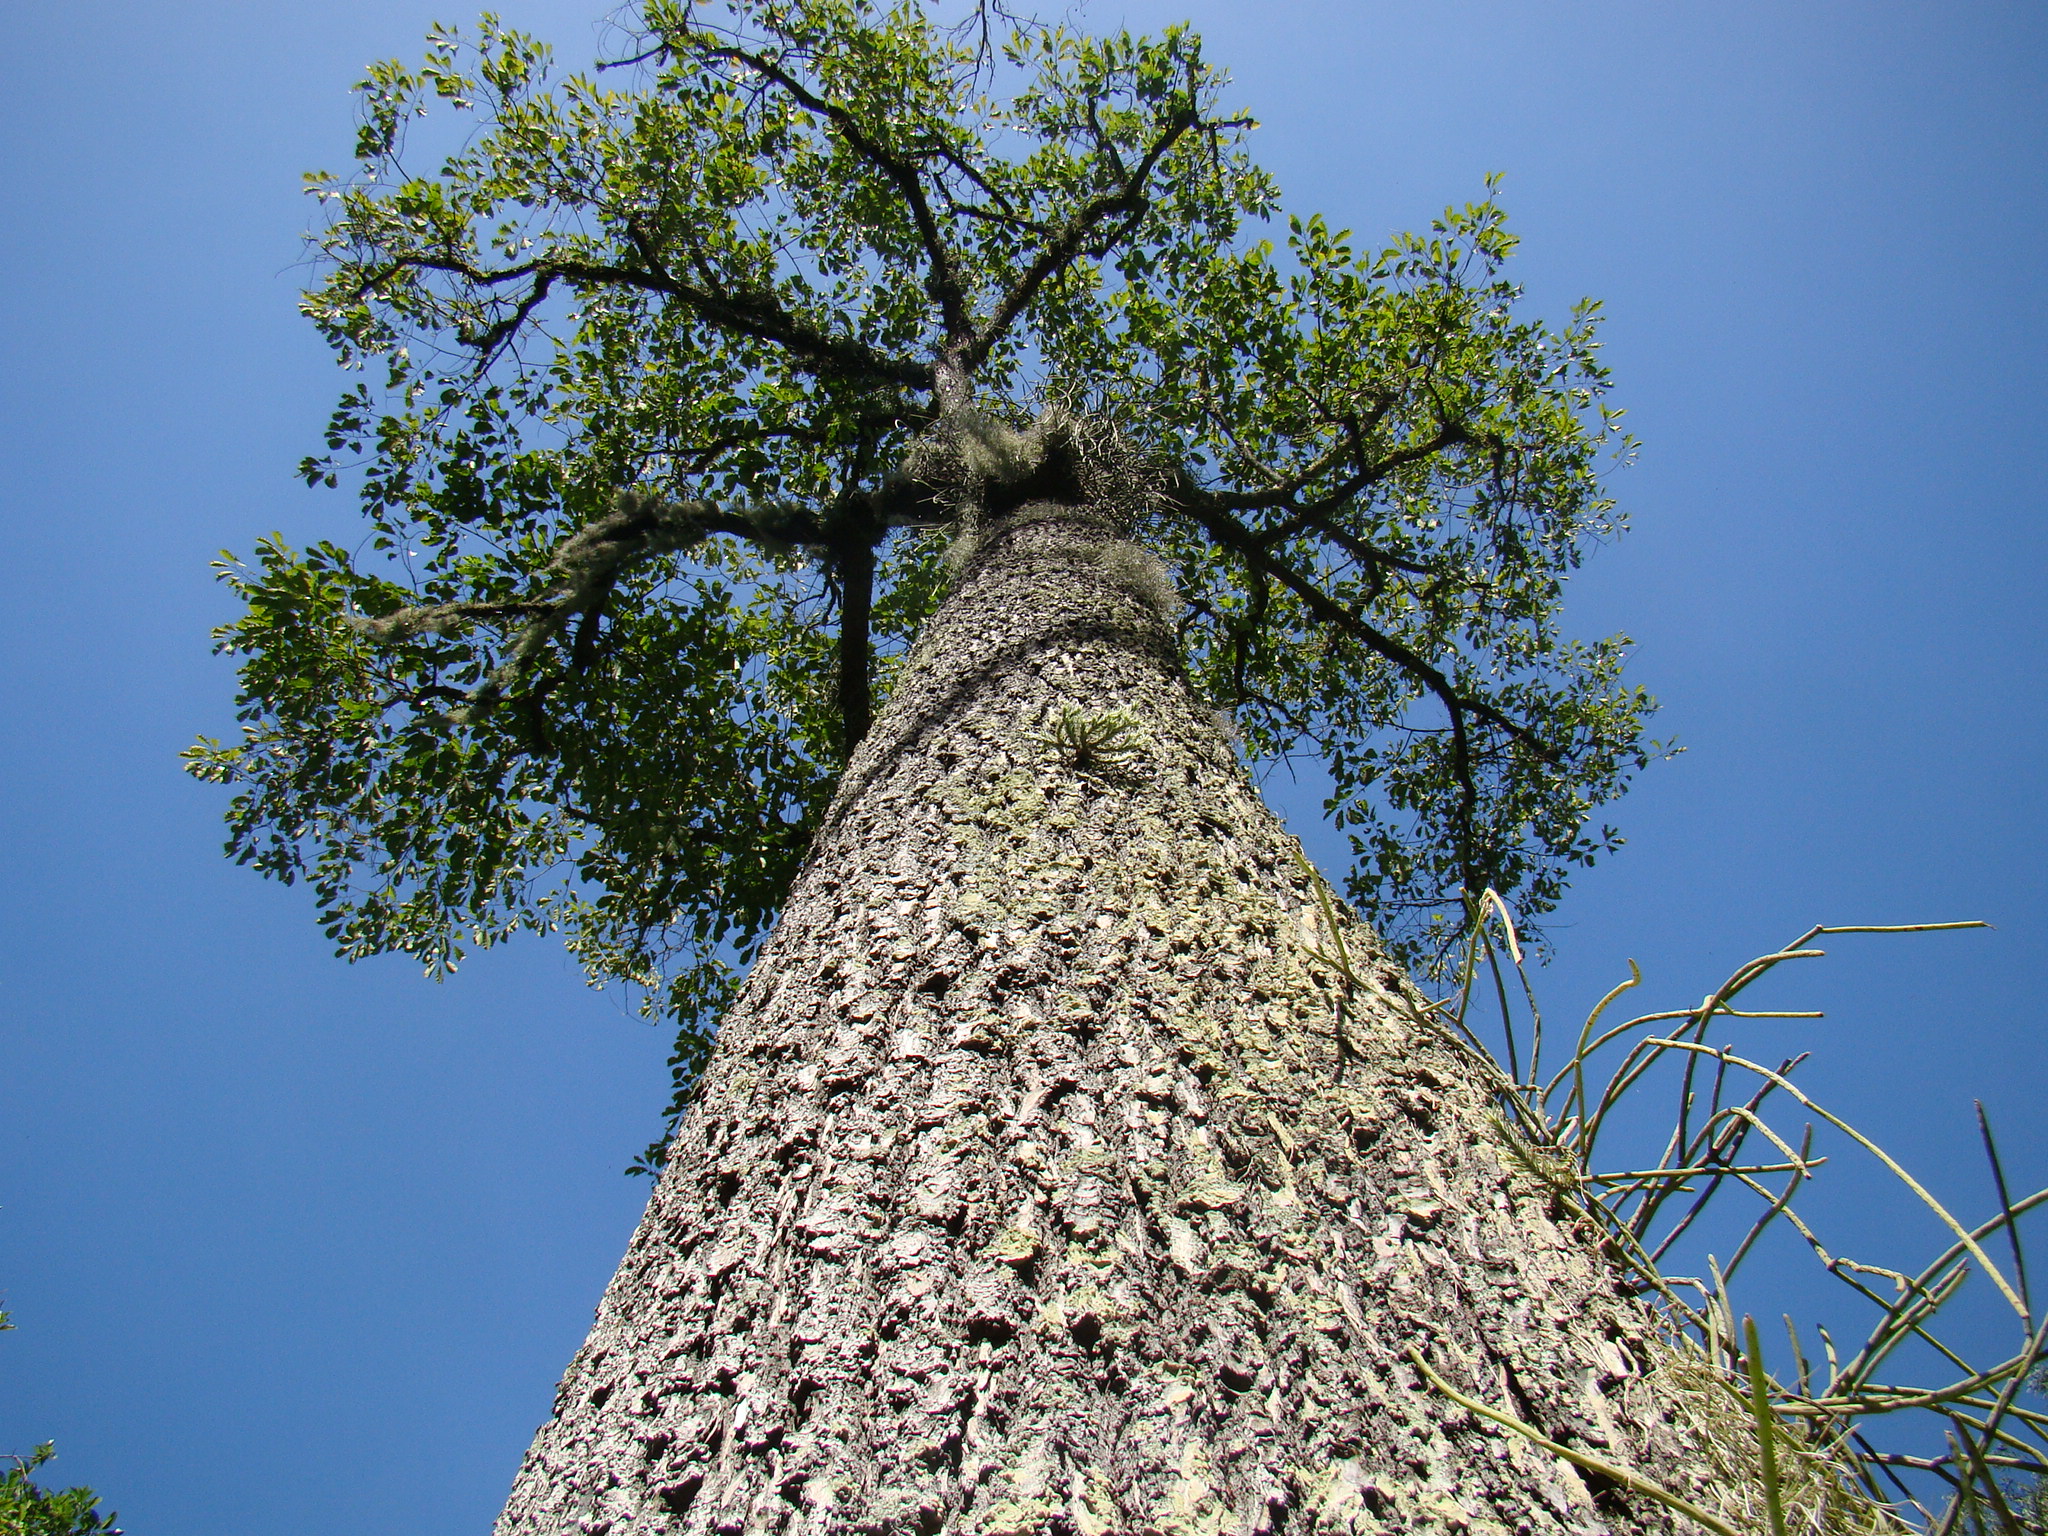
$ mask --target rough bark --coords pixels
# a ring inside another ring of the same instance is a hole
[[[1316,956],[1332,948],[1311,875],[1186,681],[1165,616],[1172,596],[1158,563],[1086,513],[1037,505],[986,532],[848,772],[807,868],[733,1011],[643,1222],[521,1471],[498,1536],[807,1532],[1209,1536],[1270,1531],[1580,1533],[1692,1529],[1445,1401],[1406,1356],[1417,1345],[1449,1382],[1559,1439],[1699,1498],[1652,1327],[1540,1182],[1510,1155],[1475,1059],[1443,1037],[1362,926],[1347,931],[1358,987]],[[1088,762],[1051,738],[1066,708],[1135,722]]]

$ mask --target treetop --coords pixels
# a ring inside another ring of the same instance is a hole
[[[1419,233],[1368,246],[1319,216],[1290,215],[1245,148],[1253,124],[1190,30],[1094,37],[979,10],[952,28],[923,6],[851,0],[648,0],[619,59],[561,76],[546,46],[485,16],[472,33],[436,28],[421,63],[370,68],[351,174],[312,176],[321,277],[303,307],[354,375],[304,479],[358,487],[368,537],[296,550],[273,538],[221,570],[248,608],[217,640],[242,661],[241,741],[194,748],[193,771],[234,786],[230,851],[276,878],[310,880],[342,953],[410,952],[437,970],[522,928],[564,932],[596,980],[631,978],[685,1026],[678,1070],[692,1070],[733,973],[775,915],[832,785],[945,585],[948,541],[1017,505],[1082,490],[1081,447],[1113,443],[1137,491],[1123,513],[1179,580],[1179,633],[1196,687],[1233,716],[1250,758],[1318,760],[1355,856],[1347,892],[1409,957],[1435,954],[1480,889],[1497,889],[1529,917],[1555,905],[1568,871],[1619,841],[1590,820],[1657,748],[1642,735],[1651,700],[1620,678],[1625,639],[1568,640],[1557,622],[1563,578],[1622,523],[1599,472],[1631,447],[1608,403],[1592,302],[1555,328],[1522,315],[1496,186]]]

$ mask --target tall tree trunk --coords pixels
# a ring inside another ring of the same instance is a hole
[[[987,531],[848,772],[806,870],[734,1009],[648,1211],[498,1522],[499,1536],[794,1532],[1217,1536],[1266,1531],[1580,1533],[1693,1529],[1444,1399],[1406,1353],[1419,1346],[1445,1379],[1566,1443],[1694,1493],[1653,1329],[1542,1185],[1509,1156],[1476,1062],[1427,1021],[1417,995],[1361,927],[1346,932],[1358,987],[1316,956],[1332,948],[1311,876],[1187,682],[1167,620],[1172,594],[1159,564],[1086,511],[1036,505]]]

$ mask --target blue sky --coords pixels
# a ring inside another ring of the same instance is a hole
[[[303,893],[268,886],[219,858],[218,795],[181,777],[174,754],[195,733],[229,730],[231,678],[204,636],[228,612],[206,562],[275,528],[302,540],[346,529],[348,502],[294,484],[338,381],[295,309],[304,169],[341,166],[351,137],[348,86],[371,57],[414,52],[434,11],[412,1],[16,1],[0,17],[10,59],[0,466],[4,743],[0,748],[0,1289],[21,1330],[0,1339],[0,1451],[56,1439],[55,1474],[101,1488],[137,1536],[407,1536],[485,1530],[646,1196],[620,1173],[665,1099],[664,1041],[539,944],[486,956],[438,987],[398,960],[348,968],[328,956]],[[1579,881],[1541,988],[1554,1016],[1574,1017],[1636,957],[1655,1003],[1692,1002],[1738,962],[1819,923],[1985,917],[1994,932],[1838,943],[1767,996],[1830,1012],[1822,1024],[1756,1026],[1757,1050],[1815,1049],[1809,1082],[1975,1216],[1988,1208],[1970,1101],[1986,1101],[2019,1184],[2047,1183],[2043,770],[2043,460],[2048,12],[2026,4],[1533,2],[1096,4],[1081,22],[1149,26],[1190,13],[1264,125],[1256,146],[1296,206],[1377,238],[1505,176],[1533,305],[1556,317],[1581,293],[1607,301],[1609,355],[1644,456],[1614,482],[1636,531],[1588,565],[1571,603],[1584,633],[1626,630],[1685,756],[1654,769],[1617,813],[1630,847]],[[1823,1210],[1853,1251],[1910,1261],[1934,1242],[1872,1175],[1846,1165]],[[502,7],[578,61],[596,47],[595,6],[539,0]],[[1747,1304],[1804,1314],[1832,1303],[1773,1254]],[[1278,779],[1269,788],[1313,844],[1311,795]]]

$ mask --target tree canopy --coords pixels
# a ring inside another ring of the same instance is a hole
[[[55,1456],[54,1443],[44,1442],[25,1457],[0,1456],[0,1460],[13,1462],[0,1475],[0,1528],[14,1536],[108,1536],[123,1536],[115,1524],[116,1515],[98,1511],[98,1497],[91,1488],[76,1487],[59,1491],[39,1487],[29,1475]]]
[[[1631,447],[1608,404],[1592,302],[1557,329],[1523,315],[1506,265],[1516,244],[1493,193],[1381,247],[1283,207],[1244,147],[1252,127],[1191,31],[1091,38],[1054,25],[950,28],[919,5],[852,0],[647,0],[629,56],[558,80],[545,46],[486,17],[471,36],[436,29],[419,67],[380,63],[365,78],[354,173],[313,176],[322,278],[303,305],[355,379],[303,473],[310,484],[358,483],[368,537],[295,550],[276,537],[221,568],[248,608],[217,640],[241,659],[241,740],[195,747],[193,771],[233,786],[230,851],[272,877],[312,883],[328,933],[347,956],[404,951],[438,970],[519,930],[562,931],[595,980],[631,979],[680,1024],[679,1082],[695,1068],[735,972],[773,919],[839,773],[946,585],[948,544],[1007,507],[1105,494],[1095,469],[1113,459],[1136,534],[1177,576],[1187,665],[1257,761],[1312,758],[1330,775],[1329,815],[1351,840],[1347,893],[1409,958],[1432,955],[1487,886],[1533,916],[1554,906],[1569,872],[1619,841],[1594,815],[1648,759],[1648,696],[1620,678],[1626,640],[1572,641],[1558,624],[1562,583],[1588,549],[1622,528],[1599,473]],[[467,136],[418,119],[451,111]]]

